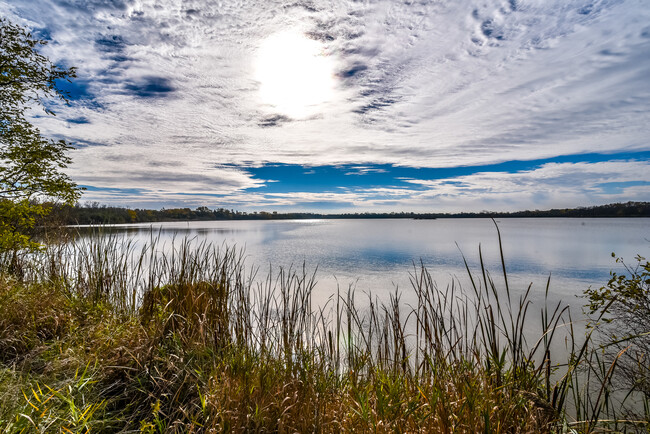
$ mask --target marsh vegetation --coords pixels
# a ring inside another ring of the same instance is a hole
[[[382,301],[371,294],[356,294],[354,288],[340,288],[325,304],[312,301],[317,275],[305,267],[275,270],[264,276],[245,266],[241,250],[188,240],[166,249],[155,241],[139,245],[126,238],[111,235],[80,238],[24,255],[3,255],[0,285],[0,424],[5,432],[35,431],[172,432],[547,432],[642,431],[648,428],[648,397],[637,383],[626,384],[624,394],[619,389],[617,365],[628,350],[611,353],[601,339],[607,334],[574,328],[568,306],[549,302],[539,311],[531,305],[530,288],[510,288],[504,257],[500,268],[490,271],[481,260],[479,269],[466,269],[472,285],[462,288],[454,281],[439,287],[424,265],[415,266],[410,275],[412,304],[404,304],[398,291]],[[534,337],[524,328],[534,320],[541,326]],[[603,305],[593,305],[594,314],[602,311]]]

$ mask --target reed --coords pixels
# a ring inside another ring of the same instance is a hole
[[[519,291],[510,287],[503,250],[498,280],[485,265],[479,246],[480,265],[476,273],[465,263],[471,286],[463,289],[455,280],[441,289],[423,264],[415,265],[411,273],[412,305],[406,305],[397,290],[382,301],[370,293],[360,298],[353,287],[341,288],[322,305],[313,304],[317,273],[303,267],[273,270],[264,275],[245,266],[243,251],[184,238],[165,246],[154,233],[148,243],[139,245],[129,239],[99,232],[19,258],[1,257],[3,272],[0,282],[0,423],[6,433],[23,430],[182,432],[343,432],[559,432],[573,429],[586,433],[608,426],[605,420],[611,414],[608,384],[615,365],[606,366],[593,354],[591,336],[575,336],[568,308],[560,303],[541,306],[540,329],[534,337],[524,330],[532,313],[531,286]],[[566,354],[553,356],[559,340],[567,343]],[[596,378],[601,390],[593,394]]]

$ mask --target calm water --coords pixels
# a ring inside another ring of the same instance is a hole
[[[463,285],[469,285],[463,262],[463,254],[473,271],[478,273],[478,247],[482,246],[484,259],[497,282],[502,281],[496,228],[490,219],[400,220],[306,220],[284,221],[232,221],[165,223],[113,226],[114,230],[144,241],[149,240],[152,230],[168,243],[186,236],[215,243],[244,248],[249,266],[257,266],[262,273],[272,264],[274,268],[305,265],[312,270],[317,267],[317,292],[324,299],[335,291],[338,284],[342,289],[354,284],[358,292],[370,291],[380,297],[398,288],[406,293],[404,302],[408,302],[409,272],[413,270],[413,264],[423,262],[431,272],[439,286],[444,287],[455,279]],[[550,299],[565,301],[579,310],[584,301],[578,297],[588,286],[601,287],[608,279],[610,270],[623,271],[611,256],[612,251],[631,263],[637,254],[650,256],[650,219],[502,219],[498,220],[511,287],[522,290],[533,283],[533,299],[542,300],[547,278],[551,275]]]

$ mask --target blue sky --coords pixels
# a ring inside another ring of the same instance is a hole
[[[49,136],[69,140],[76,148],[69,174],[87,189],[82,200],[150,208],[203,205],[247,210],[412,211],[511,210],[593,205],[630,200],[650,201],[650,8],[640,0],[462,0],[442,2],[394,1],[297,1],[47,0],[0,0],[0,13],[50,41],[44,53],[62,65],[77,66],[78,79],[62,85],[71,95],[71,105],[52,103],[56,118],[34,111],[34,122]]]

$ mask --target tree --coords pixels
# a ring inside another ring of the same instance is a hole
[[[0,18],[0,251],[34,248],[39,244],[32,241],[32,231],[38,218],[48,214],[50,208],[43,201],[52,201],[74,204],[81,196],[81,190],[63,171],[71,161],[67,154],[72,147],[63,140],[54,141],[43,137],[38,129],[26,117],[28,110],[38,106],[50,115],[55,115],[45,104],[46,98],[58,98],[67,103],[67,95],[57,87],[57,80],[68,80],[75,76],[75,68],[65,69],[54,64],[37,50],[41,46],[46,45],[46,41],[34,38],[26,29],[11,23],[4,18]]]

